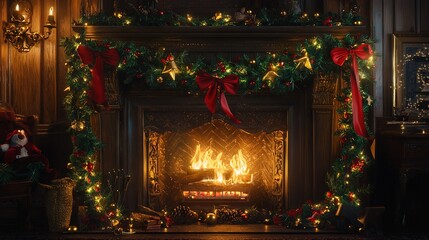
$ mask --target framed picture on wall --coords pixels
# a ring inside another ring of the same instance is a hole
[[[428,118],[429,114],[429,35],[393,34],[393,83],[392,81],[393,98],[394,116],[408,116],[415,119],[424,118]]]

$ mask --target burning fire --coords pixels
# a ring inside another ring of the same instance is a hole
[[[205,181],[207,181],[225,184],[234,184],[251,183],[253,179],[253,174],[249,174],[249,169],[247,163],[247,161],[244,157],[241,149],[235,154],[229,162],[229,164],[225,164],[222,158],[223,153],[221,152],[216,155],[210,147],[206,151],[202,151],[200,145],[197,145],[195,153],[191,161],[191,169],[198,170],[213,170],[213,175],[211,178],[209,175]]]

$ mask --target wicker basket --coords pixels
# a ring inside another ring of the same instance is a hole
[[[53,180],[51,185],[40,184],[42,188],[46,189],[46,196],[45,201],[46,207],[46,211],[48,222],[49,230],[52,232],[60,232],[66,230],[70,224],[70,220],[72,211],[73,195],[73,189],[75,185],[74,181],[69,178],[63,178],[61,179]]]

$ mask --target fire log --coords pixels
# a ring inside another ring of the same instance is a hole
[[[188,170],[188,175],[184,176],[178,177],[178,181],[183,184],[187,184],[201,181],[205,179],[212,179],[215,177],[215,173],[214,169],[203,169],[197,170],[193,169],[189,171]]]
[[[140,213],[155,217],[159,218],[163,217],[163,214],[160,212],[156,211],[152,209],[142,205],[138,205],[138,210]]]

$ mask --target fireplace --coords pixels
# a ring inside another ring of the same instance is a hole
[[[191,206],[195,208],[211,208],[215,205],[238,206],[244,208],[257,205],[272,209],[288,209],[296,207],[309,200],[319,201],[326,190],[326,174],[338,148],[334,134],[336,124],[334,102],[338,79],[328,74],[317,74],[309,86],[287,93],[276,95],[263,91],[257,94],[227,96],[231,110],[242,123],[234,124],[220,111],[212,116],[204,104],[204,94],[194,95],[179,91],[154,89],[149,90],[139,81],[120,87],[120,91],[115,90],[116,81],[114,74],[104,74],[112,77],[106,80],[106,90],[112,89],[110,111],[101,111],[93,120],[94,130],[104,144],[99,157],[99,168],[104,174],[116,168],[122,168],[133,176],[126,196],[127,208],[134,210],[141,204],[158,210],[180,204]],[[307,34],[296,28],[213,28],[202,29],[184,28],[179,31],[175,28],[132,28],[126,31],[119,27],[85,27],[87,37],[95,40],[110,37],[121,40],[127,40],[156,48],[162,46],[175,51],[189,50],[189,54],[203,54],[208,57],[217,56],[220,43],[213,38],[222,38],[221,44],[226,54],[280,51],[299,41],[320,33],[316,28]],[[213,161],[209,167],[196,168],[192,163],[193,158],[201,163],[209,160],[204,155],[210,155]],[[239,168],[234,160],[239,159],[246,168],[239,174],[232,174]],[[329,28],[332,34],[344,36],[345,29]],[[217,164],[222,165],[220,171],[213,168]],[[226,181],[217,182],[219,176]],[[241,43],[246,38],[246,44]]]
[[[292,204],[298,205],[305,199],[310,199],[312,192],[311,184],[312,170],[311,162],[312,154],[308,149],[311,144],[312,124],[308,116],[311,116],[311,94],[307,91],[299,91],[281,96],[274,96],[266,94],[243,96],[227,96],[231,108],[242,123],[235,124],[221,112],[212,115],[205,107],[203,96],[192,96],[178,92],[164,91],[143,91],[131,87],[129,92],[124,92],[126,105],[125,110],[124,132],[128,143],[124,150],[128,160],[124,168],[130,171],[134,180],[130,189],[128,200],[130,206],[145,205],[157,210],[170,209],[179,205],[187,205],[194,209],[211,209],[215,206],[227,206],[244,209],[255,206],[260,208],[273,210],[286,209]]]

